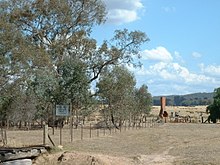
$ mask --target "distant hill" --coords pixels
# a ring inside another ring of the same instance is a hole
[[[213,99],[213,93],[192,93],[194,94],[180,95],[173,95],[165,96],[166,98],[166,105],[179,106],[189,106],[204,105],[208,105],[212,103]],[[156,105],[160,105],[160,100],[161,96],[154,96],[153,99],[153,105],[158,106]]]

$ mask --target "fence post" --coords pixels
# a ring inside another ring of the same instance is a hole
[[[48,125],[46,124],[44,125],[43,134],[43,145],[44,145],[48,144]]]
[[[3,129],[1,127],[1,138],[4,146],[4,140]]]
[[[146,124],[147,120],[146,122],[146,116],[145,119],[145,127],[146,129]]]
[[[62,126],[60,126],[60,145],[62,145]]]
[[[90,138],[92,138],[92,133],[91,122],[90,125]]]
[[[6,141],[6,137],[5,134],[6,136],[6,131],[2,128],[1,129],[1,137],[3,144],[4,147],[7,143]]]
[[[138,126],[137,119],[135,119],[135,122],[136,130]]]
[[[125,119],[125,132],[126,130],[126,125],[127,127],[126,121]]]
[[[5,128],[4,130],[4,135],[5,145],[7,145],[7,133]]]
[[[56,114],[55,110],[56,112],[56,104],[53,104],[52,109],[52,135],[56,134],[55,133],[55,127],[54,129],[55,126],[55,122],[56,116],[55,112]],[[48,122],[48,124],[49,124],[49,123]]]
[[[97,137],[99,137],[99,128],[97,128]]]
[[[83,125],[81,123],[81,140],[83,140]]]
[[[72,106],[72,102],[70,105],[70,141],[73,142],[73,119]]]
[[[142,116],[141,122],[142,128],[144,127],[143,118]]]

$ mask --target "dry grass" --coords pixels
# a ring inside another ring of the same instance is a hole
[[[91,140],[89,137],[89,130],[84,130],[84,139],[80,141],[80,130],[74,130],[74,140],[71,144],[69,131],[67,128],[63,130],[63,142],[64,150],[55,154],[45,155],[36,160],[36,165],[45,164],[68,164],[77,165],[81,164],[86,165],[94,164],[99,165],[149,165],[208,165],[206,164],[214,165],[218,165],[220,161],[219,153],[220,155],[220,124],[183,123],[165,123],[154,127],[149,127],[141,129],[137,129],[123,130],[122,133],[113,131],[111,135],[106,131],[104,136],[103,130],[99,133],[99,137],[97,137],[97,132],[93,130]],[[13,145],[18,145],[42,143],[42,131],[8,131],[8,141]],[[179,110],[175,107],[167,107],[167,111],[169,112],[169,108],[176,110],[182,115],[192,114],[199,115],[201,111],[205,112],[205,107],[179,107]],[[55,130],[55,135],[52,135],[52,130],[50,130],[51,137],[58,146],[59,142],[59,130]],[[159,111],[157,106],[152,112],[158,115]],[[61,162],[56,161],[63,153],[63,158]]]
[[[206,107],[208,106],[166,106],[165,110],[170,114],[172,112],[177,112],[180,114],[178,115],[184,116],[189,115],[193,117],[194,116],[199,116],[202,112],[204,116],[206,113]],[[154,106],[152,107],[152,111],[151,113],[155,115],[158,115],[160,110],[160,106]]]
[[[166,123],[158,127],[127,131],[122,133],[117,133],[116,135],[82,140],[77,140],[72,143],[69,143],[64,146],[64,150],[68,152],[64,154],[66,164],[77,157],[83,161],[92,157],[96,158],[99,163],[105,165],[109,164],[112,165],[117,164],[124,165],[123,162],[126,162],[127,165],[146,165],[144,164],[157,165],[197,165],[206,164],[218,165],[220,161],[220,130],[220,124],[204,124],[182,123]],[[56,165],[57,159],[62,153],[58,153],[54,156],[50,155],[44,159],[52,159]]]

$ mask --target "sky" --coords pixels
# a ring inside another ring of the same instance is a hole
[[[139,68],[128,67],[130,71],[134,73],[137,83],[136,87],[140,87],[143,83],[147,85],[150,93],[154,96],[179,95],[201,92],[213,92],[215,88],[220,87],[220,0],[102,0],[105,2],[107,10],[107,19],[106,23],[93,29],[93,36],[99,41],[112,38],[115,30],[127,28],[130,31],[139,30],[146,33],[150,40],[150,41],[141,46],[141,54],[142,56],[140,60],[143,65]]]

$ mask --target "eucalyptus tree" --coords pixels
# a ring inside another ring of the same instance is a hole
[[[0,0],[0,45],[1,61],[0,66],[2,75],[0,81],[2,88],[19,80],[22,84],[33,85],[32,89],[36,92],[37,98],[42,98],[40,107],[46,103],[63,102],[70,99],[72,101],[78,99],[83,99],[81,90],[79,93],[78,86],[82,87],[84,95],[90,84],[98,79],[99,75],[110,66],[115,66],[126,63],[138,65],[133,58],[135,55],[139,58],[140,46],[149,40],[145,33],[140,31],[116,30],[114,35],[110,41],[104,41],[98,47],[96,39],[91,38],[92,28],[105,22],[106,16],[105,6],[103,0],[67,0],[63,1],[57,0],[5,0]],[[65,74],[67,68],[74,73],[82,72],[83,78],[78,74],[74,75],[72,74]],[[69,80],[66,75],[73,77],[80,80],[76,83],[77,80]],[[77,64],[83,66],[81,71],[77,70]],[[70,69],[70,64],[65,61],[69,60],[74,69]]]
[[[113,38],[109,41],[103,41],[103,44],[94,51],[91,54],[88,67],[91,74],[92,74],[91,77],[90,82],[97,79],[102,71],[109,67],[110,66],[115,66],[125,64],[133,65],[135,67],[140,66],[140,62],[135,59],[141,58],[140,53],[140,46],[144,43],[148,41],[149,41],[149,39],[146,35],[146,34],[140,31],[128,31],[128,29],[124,29],[122,30],[115,30],[115,32]]]
[[[12,124],[21,127],[22,121],[24,126],[25,125],[29,130],[36,116],[38,100],[37,100],[35,95],[34,95],[33,91],[19,91],[16,97],[14,97],[10,105],[10,108],[7,113],[8,113],[7,116],[8,121],[12,122]]]
[[[67,58],[62,65],[61,69],[62,71],[61,75],[62,79],[59,83],[60,87],[59,95],[64,97],[60,99],[66,98],[65,99],[70,101],[74,112],[76,117],[76,126],[79,122],[79,115],[83,117],[84,117],[90,114],[88,106],[90,105],[91,99],[90,94],[91,96],[90,89],[90,84],[88,83],[89,79],[89,77],[87,73],[87,69],[85,63],[80,60],[82,59],[74,58],[76,59],[71,58]]]
[[[3,17],[8,20],[9,24],[14,26],[12,29],[20,31],[28,43],[33,43],[36,47],[36,49],[44,50],[52,61],[50,61],[59,75],[61,65],[66,56],[76,56],[86,61],[91,72],[90,82],[98,78],[99,75],[104,67],[111,64],[116,64],[117,62],[124,63],[128,63],[133,62],[132,55],[139,55],[139,49],[140,45],[149,40],[145,33],[138,31],[134,31],[130,32],[126,29],[122,30],[116,30],[114,36],[111,41],[105,41],[97,48],[96,40],[91,38],[90,35],[92,31],[92,27],[105,22],[105,6],[101,0],[68,0],[64,1],[54,0],[55,1],[29,0],[24,1],[22,0],[10,0],[4,1],[1,1],[2,18]],[[35,64],[33,60],[32,68]]]
[[[61,65],[65,57],[69,56],[82,55],[88,51],[82,42],[87,42],[85,38],[90,34],[93,25],[102,23],[104,21],[105,11],[104,5],[98,0],[91,0],[87,1],[83,0],[70,0],[62,1],[56,0],[52,1],[36,0],[25,0],[27,1],[19,0],[4,0],[0,2],[1,8],[2,17],[8,21],[10,26],[13,26],[14,31],[19,31],[29,45],[34,45],[36,49],[42,50],[47,53],[44,55],[51,61],[48,61],[48,65],[51,64],[51,65],[57,73],[59,75]],[[32,67],[35,67],[35,61],[31,61]],[[28,60],[25,55],[25,60]]]
[[[134,113],[133,116],[136,117],[144,117],[146,121],[146,116],[150,113],[152,104],[152,97],[148,90],[147,84],[146,86],[145,84],[143,85],[139,88],[138,87],[135,91],[136,108],[133,112]]]
[[[21,0],[2,0],[0,3],[0,31],[1,73],[1,87],[14,83],[18,79],[22,79],[27,85],[32,85],[37,96],[42,99],[41,102],[50,102],[60,101],[63,95],[58,93],[62,87],[61,81],[63,81],[61,67],[63,67],[64,60],[71,57],[80,56],[87,52],[85,45],[91,40],[87,39],[91,31],[91,26],[104,22],[105,10],[103,3],[101,1],[93,0],[86,1],[74,0],[61,1],[57,0],[54,1],[30,0],[25,1]],[[1,92],[3,92],[3,88],[1,88]],[[23,75],[29,75],[28,77]]]
[[[103,110],[103,114],[108,125],[112,124],[117,128],[122,125],[124,120],[129,116],[129,109],[130,111],[129,105],[130,105],[133,94],[135,83],[134,75],[129,72],[125,67],[117,66],[111,69],[110,69],[102,74],[101,73],[100,79],[97,85],[98,89],[98,95],[101,101],[105,104],[107,104]]]
[[[45,56],[45,52],[40,49],[36,49],[36,46],[30,43],[26,36],[23,35],[21,30],[13,23],[11,21],[9,17],[10,7],[8,5],[9,1],[0,1],[0,60],[0,74],[1,72],[0,81],[0,102],[1,112],[5,112],[8,111],[10,104],[19,96],[18,93],[23,92],[21,88],[24,84],[27,88],[27,79],[29,79],[31,74],[33,70],[32,66],[34,61],[36,67],[45,66],[48,60]],[[5,114],[9,115],[8,112],[3,114]],[[7,116],[3,115],[5,119]]]

